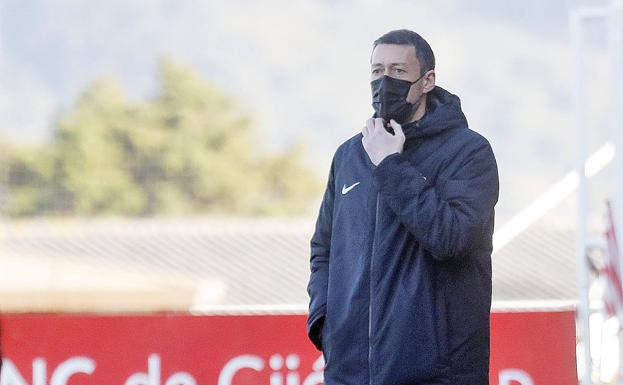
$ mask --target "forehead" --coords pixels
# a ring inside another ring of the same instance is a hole
[[[380,64],[387,65],[394,63],[406,63],[412,65],[420,65],[415,53],[415,47],[411,45],[383,44],[379,44],[373,50],[371,58],[371,64],[374,65]]]

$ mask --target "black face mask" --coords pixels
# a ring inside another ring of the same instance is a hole
[[[387,125],[391,119],[402,125],[411,117],[419,105],[419,99],[417,103],[410,103],[406,101],[411,85],[422,79],[424,75],[421,76],[416,80],[412,82],[405,80],[394,78],[386,75],[381,78],[375,80],[371,82],[372,98],[372,105],[376,113],[376,116],[382,118]]]

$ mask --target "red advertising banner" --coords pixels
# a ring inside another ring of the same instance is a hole
[[[0,385],[296,385],[314,385],[322,383],[323,356],[308,341],[305,331],[306,315],[217,315],[201,316],[173,313],[142,315],[7,314],[0,316],[3,362]],[[573,310],[547,312],[492,313],[491,385],[562,385],[577,384],[575,360],[575,323]]]
[[[575,311],[533,311],[511,312],[493,312],[491,318],[491,336],[490,381],[492,385],[555,385],[578,384],[576,364],[576,336]]]

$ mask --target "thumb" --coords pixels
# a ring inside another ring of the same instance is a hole
[[[398,135],[404,136],[404,133],[400,124],[398,124],[395,120],[391,119],[390,121],[390,125],[394,130],[397,136]]]

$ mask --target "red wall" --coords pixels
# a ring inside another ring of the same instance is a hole
[[[80,385],[84,384],[117,385],[314,385],[322,382],[322,356],[309,342],[305,333],[305,315],[194,316],[186,314],[165,313],[145,315],[120,315],[12,314],[0,316],[4,362],[0,385]],[[491,385],[577,385],[575,359],[575,324],[573,311],[553,311],[549,312],[526,312],[492,313]]]

